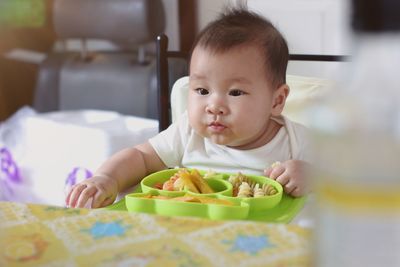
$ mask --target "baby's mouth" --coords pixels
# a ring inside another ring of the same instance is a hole
[[[218,122],[213,122],[209,124],[209,128],[213,131],[217,132],[221,132],[226,128],[227,128],[226,126]]]

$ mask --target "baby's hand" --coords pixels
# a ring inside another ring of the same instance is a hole
[[[92,201],[91,205],[87,208],[97,208],[106,206],[112,204],[116,198],[118,193],[118,185],[116,180],[106,175],[94,175],[94,176],[82,182],[77,184],[72,187],[67,195],[66,200],[66,206],[76,208],[81,208],[85,207],[88,201]]]
[[[281,163],[275,163],[270,167],[268,169],[264,170],[264,174],[268,177],[275,180],[280,183],[283,187],[285,193],[292,195],[290,196],[299,197],[305,195],[309,191],[306,179],[306,171],[310,164],[300,160],[289,160]]]

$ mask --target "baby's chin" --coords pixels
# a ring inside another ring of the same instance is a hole
[[[243,143],[234,138],[232,137],[234,136],[227,134],[229,133],[221,134],[213,134],[207,131],[207,129],[205,129],[202,131],[196,131],[196,128],[194,128],[197,134],[207,139],[212,143],[219,145],[228,146],[233,148],[236,146],[241,146],[242,144]]]
[[[207,136],[206,138],[213,143],[219,145],[227,146],[231,147],[240,146],[240,144],[238,144],[236,140],[233,140],[229,138],[227,138],[223,136],[217,136],[213,135],[211,136]]]
[[[255,142],[245,142],[242,140],[236,140],[238,139],[233,140],[232,138],[227,139],[229,138],[210,136],[212,137],[205,137],[213,143],[218,145],[225,146],[235,149],[242,150],[247,150],[255,148],[259,146],[253,143]]]

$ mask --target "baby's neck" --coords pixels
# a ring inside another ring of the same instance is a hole
[[[257,148],[263,146],[271,141],[276,135],[282,126],[282,125],[272,119],[271,118],[266,126],[266,127],[265,131],[262,131],[259,136],[258,135],[255,139],[248,143],[240,146],[236,146],[232,148],[242,150],[247,150]]]

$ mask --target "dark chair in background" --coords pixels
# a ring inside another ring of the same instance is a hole
[[[147,51],[149,44],[154,43],[156,36],[164,31],[165,25],[165,17],[164,10],[161,0],[54,0],[53,11],[53,19],[55,32],[62,43],[69,39],[80,40],[81,51],[56,50],[49,53],[40,67],[34,98],[34,108],[40,112],[60,110],[91,109],[113,110],[124,114],[152,118],[157,118],[157,87],[155,54]],[[88,50],[87,40],[106,40],[113,44],[114,49],[106,51]]]
[[[156,44],[157,58],[157,78],[158,100],[158,110],[159,130],[160,132],[166,129],[171,123],[171,111],[170,94],[173,85],[178,78],[188,75],[189,69],[189,52],[183,51],[170,51],[168,48],[168,37],[164,34],[157,36]],[[175,66],[180,66],[179,69]]]

